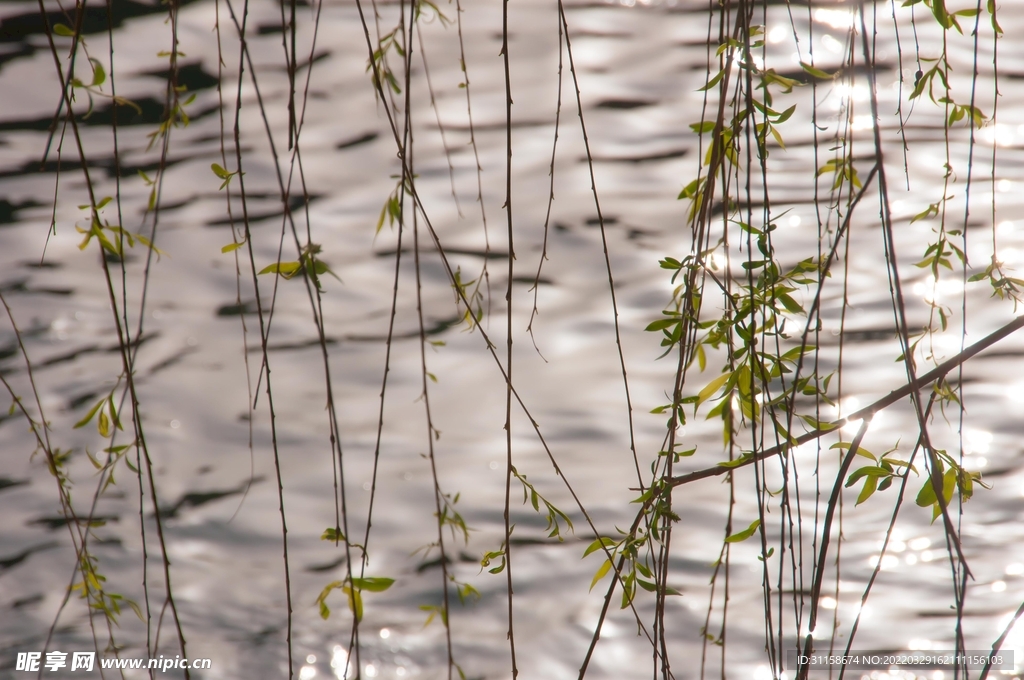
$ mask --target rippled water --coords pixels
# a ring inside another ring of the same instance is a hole
[[[220,161],[214,2],[195,0],[180,7],[181,82],[196,94],[189,127],[174,130],[162,194],[158,246],[167,254],[152,266],[136,377],[165,520],[174,587],[191,656],[213,659],[207,678],[285,677],[287,664],[280,520],[265,402],[254,412],[250,453],[244,345],[260,345],[250,286],[237,307],[234,258],[219,251],[233,239],[211,163]],[[537,352],[527,333],[547,202],[558,66],[558,17],[552,3],[517,0],[510,5],[517,285],[513,285],[516,385],[585,506],[603,533],[631,523],[636,484],[601,241],[568,72],[564,89],[552,222],[534,326]],[[672,288],[657,260],[689,251],[679,188],[697,172],[696,138],[686,126],[700,118],[709,15],[690,3],[631,3],[627,6],[577,3],[567,9],[615,279],[642,466],[660,448],[665,419],[646,412],[664,401],[674,370],[645,326],[668,302]],[[103,448],[95,429],[70,427],[113,385],[121,360],[96,251],[79,251],[84,185],[70,138],[39,167],[58,97],[52,60],[32,2],[0,3],[0,285],[21,330],[57,446],[76,450],[71,462],[76,505],[86,508],[96,479],[84,451]],[[361,536],[368,502],[396,245],[394,229],[373,230],[399,169],[387,123],[370,87],[361,24],[354,3],[324,2],[301,141],[314,238],[341,282],[325,278],[324,313],[340,424],[353,532]],[[480,600],[452,610],[455,656],[470,678],[508,676],[504,577],[480,572],[479,557],[503,540],[505,394],[500,374],[479,335],[461,328],[447,276],[433,252],[423,262],[424,313],[433,338],[447,343],[428,353],[439,475],[472,529],[469,545],[450,543],[454,573],[480,590]],[[367,594],[361,658],[363,677],[442,677],[445,664],[443,629],[417,607],[440,601],[440,572],[414,551],[437,539],[422,406],[411,258],[404,258],[368,572],[398,579],[387,593]],[[472,276],[490,261],[491,313],[483,323],[493,338],[504,338],[504,92],[498,3],[472,3],[463,20],[492,257],[487,261],[454,31],[433,20],[423,31],[462,214],[455,207],[444,148],[417,65],[414,107],[418,190],[453,263]],[[313,603],[326,582],[343,577],[343,552],[319,538],[335,517],[321,358],[303,287],[294,281],[281,283],[270,343],[291,563],[296,667],[304,680],[344,673],[350,626],[341,592],[328,599],[335,614],[324,622]],[[961,532],[972,573],[964,623],[968,649],[988,648],[1024,595],[1023,338],[1011,338],[967,365],[964,380],[966,464],[994,485],[966,505]],[[11,675],[16,652],[41,650],[74,566],[54,483],[22,419],[0,420],[0,673]],[[521,678],[575,678],[601,607],[600,588],[586,592],[597,561],[579,559],[592,537],[575,511],[577,534],[560,543],[545,538],[543,518],[514,502],[515,631]],[[886,6],[879,5],[879,93],[901,256],[915,320],[925,320],[924,296],[944,296],[960,318],[965,304],[969,344],[1011,318],[1012,304],[990,300],[985,284],[933,283],[914,263],[932,226],[909,218],[940,197],[945,155],[940,108],[917,102],[907,126],[910,190],[903,179],[898,120],[898,57]],[[926,510],[907,504],[861,624],[857,648],[953,647],[952,585],[942,530]],[[118,93],[141,104],[141,114],[119,108],[124,225],[143,232],[148,189],[136,171],[154,174],[160,156],[146,144],[162,113],[167,28],[161,7],[126,2],[114,31]],[[844,412],[866,405],[902,382],[876,208],[872,204],[854,219],[844,354]],[[669,581],[683,592],[667,613],[677,677],[697,677],[709,577],[722,539],[728,489],[713,478],[675,491],[679,522]],[[1024,264],[1024,103],[1022,99],[1024,10],[1006,2],[1001,14],[999,124],[979,131],[974,176],[988,176],[993,143],[999,148],[994,188],[1002,260]],[[774,241],[785,263],[817,254],[808,87],[786,100],[802,105],[784,129],[789,151],[772,150],[769,177],[776,206],[791,208]],[[141,601],[142,551],[136,482],[123,467],[95,514],[108,520],[92,546],[113,589]],[[251,83],[244,83],[241,127],[257,264],[275,261],[282,218],[274,169]],[[878,554],[893,494],[844,509],[839,599],[825,599],[846,635]],[[739,543],[734,550],[728,650],[732,675],[765,677],[763,605],[757,548]],[[249,41],[272,129],[287,130],[287,88],[276,4],[252,3]],[[616,612],[605,625],[589,677],[648,677],[652,655],[629,615]],[[817,9],[791,8],[800,34],[812,25],[819,68],[838,66],[853,5],[825,2]],[[560,508],[574,508],[522,414],[512,419],[516,464]],[[82,131],[93,174],[104,195],[115,193],[109,105],[99,98]],[[866,80],[851,88],[818,88],[820,127],[834,126],[844,96],[854,100],[854,139],[869,154]],[[880,452],[916,436],[910,406],[901,402],[876,418],[865,444]],[[971,260],[975,270],[988,261],[993,184],[978,182],[972,190]],[[785,5],[767,9],[768,62],[783,72],[799,71]],[[59,618],[51,650],[93,649],[87,616],[75,598]],[[27,377],[10,324],[0,324],[0,371],[27,398]],[[822,360],[835,366],[842,289],[826,288]],[[955,177],[950,214],[962,216],[968,130],[951,131]],[[720,460],[720,432],[699,420],[685,432],[699,447],[693,469]],[[114,635],[127,656],[145,653],[145,629],[128,611]],[[970,88],[971,40],[950,38],[955,88]],[[85,23],[90,54],[106,60],[105,14],[95,9]],[[736,522],[744,526],[756,516],[753,475],[742,471]],[[807,509],[814,514],[814,447],[796,452]],[[137,314],[145,254],[137,248],[127,259],[132,314]],[[991,44],[981,44],[979,106],[991,111]],[[915,79],[909,9],[900,9],[905,79]],[[150,507],[145,513],[151,583],[163,584]],[[933,56],[938,35],[917,6],[921,56]],[[935,436],[955,449],[958,420],[935,418]],[[300,45],[311,44],[312,9],[301,6]],[[939,355],[959,351],[959,332],[936,340]],[[222,3],[226,64],[238,63]],[[160,652],[176,653],[168,618],[161,633]],[[395,21],[395,6],[381,5],[382,26]],[[1024,656],[1024,631],[1005,644]],[[56,234],[46,237],[56,191]]]

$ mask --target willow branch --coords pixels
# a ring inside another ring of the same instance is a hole
[[[670,487],[675,487],[702,479],[723,475],[735,469],[761,461],[786,452],[794,447],[817,439],[851,421],[871,418],[875,414],[907,396],[943,377],[948,373],[976,355],[1024,327],[1024,314],[999,329],[939,365],[935,368],[871,404],[851,414],[847,417],[830,423],[824,427],[812,430],[786,443],[769,448],[755,454],[751,454],[740,463],[729,467],[718,465],[671,478]]]

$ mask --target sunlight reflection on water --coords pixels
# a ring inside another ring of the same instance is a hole
[[[854,25],[855,13],[849,10],[843,9],[815,8],[813,15],[815,20],[827,24],[833,28],[845,30],[850,28]]]
[[[703,28],[694,29],[693,14],[657,9],[677,6],[677,1],[607,0],[604,6],[569,7],[570,21],[593,24],[593,35],[581,35],[574,54],[582,74],[585,113],[593,142],[628,150],[641,146],[658,152],[675,149],[686,158],[601,162],[596,176],[605,207],[621,217],[609,230],[618,290],[643,302],[624,304],[621,319],[636,319],[624,332],[631,383],[643,395],[634,401],[641,451],[656,452],[664,416],[645,418],[645,411],[660,403],[669,378],[668,361],[653,362],[661,350],[641,328],[659,315],[675,285],[657,265],[658,257],[686,254],[689,244],[681,237],[684,209],[675,198],[682,180],[699,165],[695,145],[685,128],[699,108],[696,90],[702,84],[704,59]],[[233,275],[208,264],[228,240],[225,225],[204,225],[220,215],[206,215],[217,187],[185,190],[172,172],[168,190],[180,191],[181,208],[168,208],[165,217],[173,257],[159,265],[153,294],[158,300],[150,307],[153,330],[162,333],[139,355],[151,364],[174,357],[183,348],[201,348],[166,371],[146,376],[154,429],[176,443],[159,480],[183,494],[232,489],[249,475],[248,422],[235,422],[247,399],[237,323],[216,314],[220,306],[235,299]],[[524,381],[537,388],[532,398],[545,431],[562,435],[556,452],[571,477],[580,478],[589,503],[599,507],[601,528],[612,532],[635,495],[623,493],[615,457],[629,446],[615,437],[623,417],[620,376],[612,369],[613,383],[599,380],[601,362],[615,358],[607,291],[600,276],[602,247],[596,230],[585,221],[593,211],[587,181],[581,173],[582,146],[575,131],[560,138],[556,211],[567,227],[552,233],[549,288],[541,296],[538,337],[547,361],[566,371],[555,374],[532,374]],[[324,195],[314,205],[329,204],[327,221],[315,225],[334,246],[343,282],[324,295],[329,317],[338,322],[336,342],[329,349],[344,386],[343,440],[365,458],[371,453],[376,413],[367,414],[367,395],[379,394],[383,341],[348,340],[347,332],[357,336],[370,327],[373,337],[383,332],[387,303],[374,295],[390,287],[388,260],[370,255],[371,249],[391,247],[386,230],[373,242],[372,227],[380,202],[394,186],[386,183],[396,168],[392,152],[383,153],[380,141],[338,150],[335,145],[353,137],[351,126],[388,136],[376,102],[366,86],[366,55],[340,40],[324,55],[328,68],[316,72],[325,93],[310,109],[310,139],[328,140],[309,148],[310,184]],[[236,522],[230,522],[236,503],[182,506],[182,518],[169,525],[168,533],[176,568],[190,568],[180,592],[188,602],[200,643],[221,650],[238,649],[238,657],[280,658],[283,604],[267,605],[268,593],[279,578],[280,544],[273,513],[277,505],[269,484],[256,484]],[[490,393],[473,389],[495,380],[494,365],[480,360],[478,338],[454,328],[442,335],[450,346],[430,357],[439,362],[450,362],[449,373],[438,371],[441,384],[470,395],[462,400],[440,401],[437,412],[445,436],[440,440],[445,475],[455,476],[465,470],[483,470],[489,476],[455,488],[492,503],[469,517],[475,540],[466,550],[464,577],[482,585],[486,601],[457,610],[452,617],[460,633],[469,633],[464,654],[490,678],[504,662],[506,629],[489,614],[504,596],[499,583],[479,573],[479,549],[498,545],[500,520],[492,499],[502,497],[502,473],[488,471],[504,470],[500,434],[501,414],[489,410]],[[373,557],[400,576],[409,589],[367,605],[367,625],[379,626],[379,639],[363,642],[373,649],[359,659],[365,677],[421,675],[444,666],[435,655],[442,646],[437,626],[418,634],[424,618],[416,606],[437,600],[437,587],[420,578],[409,548],[430,540],[430,513],[415,503],[425,471],[415,467],[424,442],[400,429],[411,419],[405,406],[416,402],[419,387],[402,391],[411,381],[407,365],[395,368],[397,396],[387,424],[397,430],[385,451],[387,484],[399,485],[375,520],[383,526]],[[309,384],[321,369],[304,349],[278,349],[282,380],[294,380],[281,422],[286,441],[287,484],[297,582],[296,617],[304,645],[316,650],[299,669],[300,679],[352,675],[354,669],[338,634],[338,617],[323,623],[310,605],[321,586],[343,569],[318,538],[334,502],[324,480],[327,458],[313,460],[327,439],[311,425],[311,414],[323,413],[323,398]],[[72,282],[77,286],[66,306],[52,296],[12,294],[19,318],[39,322],[39,335],[28,340],[31,354],[47,358],[93,343],[102,349],[111,339],[109,324],[96,310],[106,311],[105,298],[93,290],[95,262],[77,251],[78,236],[62,221],[52,254],[61,271],[28,270],[18,262],[38,257],[37,243],[38,215],[26,213],[0,230],[0,255],[6,270],[41,280]],[[516,596],[526,611],[539,611],[555,598],[566,598],[559,611],[546,612],[524,626],[525,630],[549,646],[534,656],[539,667],[568,666],[580,656],[576,637],[595,623],[602,599],[585,591],[594,567],[580,567],[582,531],[562,544],[537,542],[524,545],[521,554],[538,561],[534,573],[518,577]],[[882,331],[869,341],[847,343],[845,350],[850,383],[843,388],[858,395],[844,398],[834,417],[852,412],[899,384],[890,369],[898,352],[890,332],[891,314],[878,312],[889,303],[881,255],[869,243],[878,233],[876,213],[858,226],[849,267],[865,271],[862,279],[852,278],[850,292],[859,297],[868,311],[856,320],[878,324]],[[891,630],[866,630],[862,635],[888,636],[894,627],[939,640],[948,630],[916,630],[927,625],[912,612],[925,601],[947,597],[948,583],[922,583],[915,593],[890,579],[919,574],[908,567],[936,569],[945,556],[926,535],[931,516],[910,504],[901,517],[907,532],[897,535],[881,565],[886,573],[876,586],[877,608]],[[520,49],[535,59],[514,75],[518,121],[544,123],[516,129],[516,142],[549,149],[553,126],[557,31],[549,2],[517,5],[513,29],[533,41],[540,26],[549,29],[543,39]],[[1021,434],[1017,425],[1002,418],[1001,411],[1024,404],[1024,383],[1007,386],[1003,380],[1019,371],[1019,360],[1002,358],[994,375],[971,376],[999,399],[997,408],[977,407],[968,399],[968,414],[981,420],[964,431],[964,453],[971,456],[970,466],[1020,470],[1014,443]],[[852,501],[846,506],[845,543],[857,555],[840,585],[841,598],[824,597],[822,607],[839,609],[847,619],[856,613],[861,592],[872,562],[871,551],[884,524],[870,513],[875,508],[855,507]],[[935,130],[924,116],[938,112],[921,101],[907,129],[912,141],[930,149],[924,179],[909,192],[894,193],[894,213],[901,221],[898,235],[929,233],[934,223],[923,221],[906,230],[906,221],[936,199],[935,190],[941,183],[942,149],[926,137]],[[45,406],[58,419],[77,421],[84,407],[74,402],[91,389],[117,373],[89,373],[110,354],[100,350],[66,362],[71,378],[65,384],[58,362],[46,372]],[[38,536],[37,525],[27,525],[53,511],[52,480],[40,465],[31,484],[5,491],[1,499],[12,514],[2,538],[30,546]],[[817,216],[811,201],[813,178],[794,174],[778,184],[799,209],[779,220],[783,228],[776,232],[786,257],[805,256],[802,240],[815,233],[819,219],[834,219],[826,208]],[[673,607],[686,614],[678,625],[686,652],[699,648],[701,601],[713,558],[696,552],[700,542],[688,536],[680,551],[689,562],[677,572],[690,590]],[[1010,312],[1007,307],[988,307],[984,281],[966,288],[952,275],[937,281],[929,277],[913,283],[913,312],[922,312],[922,299],[957,306],[964,295],[970,296],[971,322],[990,326]],[[514,168],[517,196],[524,196],[524,235],[517,249],[518,266],[535,266],[546,186],[535,192],[531,181],[548,178],[546,162],[533,164],[518,154]],[[501,81],[500,62],[494,58],[493,28],[478,25],[468,32],[470,55],[487,55],[470,58],[469,68],[481,86],[481,109],[488,122],[504,120],[503,96],[492,97],[495,84]],[[973,523],[968,511],[965,525],[986,538],[977,548],[979,561],[995,560],[1007,577],[979,590],[1016,596],[1024,570],[1019,546]],[[734,648],[761,653],[759,579],[742,583],[735,579],[735,621],[742,636]],[[620,670],[635,667],[637,649],[628,620],[609,621],[603,633],[615,643],[599,647],[599,656],[608,665],[595,672],[595,677],[628,677]],[[711,484],[680,496],[681,531],[700,531],[723,518],[713,509],[723,485]],[[818,97],[836,112],[857,105],[851,127],[864,132],[874,125],[865,105],[870,95],[864,85],[831,84],[818,84]],[[177,138],[181,154],[194,166],[181,175],[198,176],[197,167],[208,173],[211,140],[219,133],[213,118],[199,118]],[[821,49],[816,55],[838,62],[847,41],[841,32],[853,25],[856,16],[844,7],[814,9],[813,20],[834,30],[830,35],[817,28]],[[787,13],[769,9],[767,64],[800,72],[799,65],[778,62],[799,61]],[[504,156],[503,130],[478,132],[488,176],[484,194],[493,220],[502,201],[493,191]],[[1008,164],[996,185],[1000,212],[999,241],[1014,244],[1019,231],[1007,216],[1019,215],[1015,192],[1020,182]],[[995,477],[995,491],[980,491],[970,506],[1011,518],[1019,515],[1018,485]],[[772,148],[769,171],[774,179],[792,158],[811,163],[810,135],[795,131],[809,129],[810,117],[801,106],[793,122],[790,156]],[[4,644],[28,629],[45,631],[50,611],[28,605],[3,610]],[[899,433],[912,430],[912,417],[905,412],[877,413],[871,427],[872,436],[892,435],[885,448],[894,444]],[[977,136],[985,144],[1016,148],[1024,137],[1024,125],[1002,123],[982,128]],[[695,464],[714,464],[721,452],[721,431],[702,439],[701,424],[696,423],[683,434],[701,445]],[[325,35],[345,35],[357,25],[351,5],[325,7]],[[21,569],[13,575],[32,585],[33,592],[52,593],[66,575],[48,575],[49,561],[38,570]],[[451,199],[447,176],[426,165],[422,178],[424,195],[439,205]],[[52,175],[34,174],[3,181],[16,182],[41,206],[50,200]],[[210,44],[208,27],[188,29],[203,39],[182,49],[214,73],[217,55]],[[213,545],[224,545],[234,568],[253,570],[216,583],[210,563]],[[443,283],[426,288],[428,313],[450,314],[451,290]],[[457,240],[477,238],[473,220],[453,218],[441,225]],[[137,547],[127,543],[103,559],[114,569],[136,557]],[[269,433],[256,426],[257,473],[269,473],[265,457]],[[5,451],[34,446],[8,424],[3,430]],[[1012,121],[1021,109],[1013,88],[1008,87],[999,114]],[[880,69],[885,97],[896,96],[890,82],[898,84],[901,75],[892,63]],[[436,71],[437,82],[463,82],[457,59]],[[306,340],[301,327],[288,319],[274,329],[299,345]],[[1024,252],[1018,244],[1000,248],[998,257],[1008,264],[1024,263]],[[819,444],[811,442],[796,449],[794,459],[813,465]],[[935,339],[936,347],[947,352],[957,352],[962,338],[956,333]],[[272,33],[255,51],[262,56],[278,53],[281,42]],[[465,152],[461,136],[455,148],[457,185],[472,173],[457,162]],[[447,123],[465,124],[458,109],[444,110],[447,93],[437,100]],[[709,256],[711,268],[721,275],[729,261],[723,248]],[[35,148],[24,154],[13,147],[4,147],[13,162],[37,161]],[[255,180],[273,166],[261,157],[246,178]],[[546,464],[530,468],[530,476],[554,484]],[[999,48],[1012,69],[1020,66],[1012,44]],[[641,49],[633,53],[626,46],[630,41],[617,33],[647,38]],[[138,584],[137,574],[112,572],[110,580]],[[822,460],[833,466],[837,453],[822,441]],[[639,103],[635,111],[594,107],[601,101],[627,106]],[[37,107],[47,118],[53,114],[50,97],[41,97]],[[432,121],[435,113],[425,106],[416,110],[417,121]],[[75,446],[93,445],[82,430],[73,430]],[[636,247],[624,233],[635,226],[644,244]],[[121,518],[124,525],[139,511],[128,502]],[[519,517],[524,535],[535,518],[526,511]],[[357,485],[370,477],[367,466],[352,473]],[[604,408],[609,383],[614,387],[614,409]],[[261,22],[273,19],[278,6],[268,4]],[[843,425],[843,435],[857,432],[859,421]],[[134,140],[131,153],[140,155],[146,141]],[[0,590],[5,608],[14,599],[9,590]],[[192,8],[212,12],[211,2],[196,2]],[[262,235],[271,229],[269,217],[257,227]],[[829,319],[823,337],[839,329]],[[957,74],[970,73],[969,65],[957,63]],[[1022,643],[1019,624],[1012,635],[1016,645]],[[265,578],[268,585],[252,588],[254,578]],[[902,92],[905,99],[914,76],[911,72]],[[980,236],[971,238],[984,244],[987,227],[981,227]],[[203,465],[214,468],[208,476],[196,473]],[[32,66],[40,73],[49,66],[42,60]],[[258,146],[248,127],[242,137]],[[359,108],[352,104],[361,92],[366,95]],[[835,129],[835,117],[818,125]],[[972,261],[986,265],[985,258],[972,253]],[[885,126],[896,126],[894,117],[882,119]],[[526,319],[514,319],[515,328],[525,327]],[[793,97],[801,97],[811,88],[797,89]],[[737,250],[729,253],[738,272]],[[61,188],[70,192],[78,190],[72,182]],[[252,334],[254,315],[245,316]],[[499,428],[482,434],[483,424]],[[896,135],[885,139],[897,149]],[[519,344],[529,349],[529,342],[517,337]],[[800,43],[808,62],[807,42]],[[617,9],[616,4],[632,8],[629,12]],[[500,328],[504,320],[487,321]],[[345,616],[342,602],[336,617]],[[276,115],[284,109],[276,99]],[[755,566],[757,557],[743,556]],[[260,257],[271,258],[271,247]],[[563,126],[570,115],[563,109]],[[86,311],[68,312],[75,305]]]

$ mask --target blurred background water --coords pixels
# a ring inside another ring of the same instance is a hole
[[[157,245],[166,254],[152,264],[136,378],[156,474],[179,610],[191,656],[214,660],[203,678],[286,677],[285,602],[278,503],[265,402],[250,414],[243,347],[250,346],[249,379],[257,380],[259,337],[252,287],[243,269],[240,307],[234,256],[219,251],[234,238],[212,163],[221,163],[216,18],[224,35],[226,123],[230,141],[238,50],[224,2],[179,3],[180,82],[194,94],[188,127],[173,129],[162,191]],[[602,533],[629,526],[637,493],[601,238],[568,70],[564,75],[553,210],[531,339],[528,333],[547,205],[559,55],[557,7],[548,1],[517,0],[509,5],[516,273],[514,285],[515,380],[562,468]],[[665,418],[647,412],[665,401],[674,368],[645,327],[669,303],[672,287],[658,259],[689,252],[684,203],[674,198],[698,170],[697,139],[687,126],[701,118],[710,14],[704,4],[631,1],[623,4],[572,2],[567,11],[616,287],[642,467],[660,449]],[[94,428],[71,428],[115,382],[121,362],[98,255],[78,248],[87,194],[70,135],[41,164],[59,95],[53,63],[35,2],[0,2],[0,285],[22,333],[48,421],[71,460],[75,506],[86,509],[97,478],[84,452],[104,447]],[[366,71],[366,49],[356,4],[329,0],[322,5],[300,141],[312,234],[339,280],[324,278],[324,319],[345,457],[350,533],[362,536],[370,490],[397,232],[373,227],[400,170],[389,128]],[[453,574],[480,590],[480,600],[452,607],[455,658],[470,678],[508,676],[504,577],[481,572],[479,558],[502,543],[505,387],[479,332],[467,332],[436,251],[423,254],[424,311],[431,339],[445,342],[428,353],[439,478],[472,529],[469,542],[449,541]],[[432,110],[418,53],[414,59],[413,108],[418,191],[452,262],[470,279],[489,263],[486,332],[503,339],[505,114],[500,3],[472,2],[461,15],[489,234],[482,228],[455,28],[424,18],[423,37],[437,104]],[[440,569],[416,551],[437,539],[422,407],[412,259],[404,257],[367,573],[397,579],[388,592],[367,595],[360,662],[363,677],[444,677],[444,629],[417,607],[440,603]],[[296,669],[302,680],[344,674],[351,623],[341,593],[331,595],[332,618],[321,620],[314,601],[324,585],[344,574],[344,552],[319,537],[335,520],[322,361],[304,286],[281,280],[270,341],[291,561]],[[933,436],[956,449],[961,429],[967,463],[993,485],[966,505],[960,527],[972,573],[963,624],[969,649],[988,648],[1024,594],[1022,434],[1024,430],[1024,339],[1012,337],[964,367],[965,418],[935,419]],[[936,355],[958,352],[963,321],[969,344],[1012,317],[1013,304],[990,300],[987,284],[934,280],[915,266],[934,225],[909,219],[941,197],[946,150],[941,107],[917,99],[904,129],[909,151],[903,155],[896,108],[915,80],[914,29],[924,57],[934,57],[942,40],[924,5],[895,10],[903,42],[898,50],[889,5],[877,4],[878,95],[901,254],[915,323],[927,318],[925,299],[940,296],[954,309],[953,333],[936,338]],[[516,467],[577,524],[564,543],[545,538],[544,520],[513,493],[515,620],[521,678],[576,678],[603,601],[586,590],[598,561],[579,559],[592,538],[521,412],[512,418]],[[76,564],[52,478],[23,419],[0,419],[0,674],[13,676],[16,652],[41,650]],[[972,273],[989,262],[993,224],[1007,265],[1024,263],[1024,116],[1021,6],[1000,7],[998,122],[977,131],[968,232]],[[945,538],[927,510],[907,505],[858,632],[857,649],[953,648],[955,615]],[[161,121],[169,44],[164,5],[117,2],[113,33],[117,92],[140,106],[117,108],[124,227],[148,234],[147,187],[137,171],[153,176],[160,161],[147,136]],[[903,382],[873,191],[851,226],[843,387],[845,412],[867,404]],[[723,536],[729,489],[714,478],[676,490],[678,524],[669,582],[681,591],[667,611],[676,677],[697,678],[709,579]],[[773,201],[785,214],[774,242],[784,263],[817,255],[818,223],[828,211],[815,204],[810,87],[778,98],[798,106],[768,164]],[[766,64],[792,75],[813,48],[818,68],[838,69],[857,7],[849,2],[766,7]],[[142,602],[142,558],[137,482],[121,467],[115,488],[98,500],[94,550],[111,589]],[[274,164],[250,80],[242,83],[241,136],[257,266],[276,261],[283,217]],[[839,598],[826,598],[843,645],[878,555],[894,493],[843,512]],[[730,677],[768,678],[758,547],[733,548],[728,652]],[[282,167],[286,168],[287,82],[278,4],[254,0],[248,7],[249,45]],[[629,614],[616,611],[605,625],[589,677],[631,678],[651,675],[651,651]],[[852,137],[868,157],[872,143],[864,75],[853,83],[817,86],[819,135],[831,135],[848,106],[854,106]],[[116,193],[110,101],[96,95],[91,116],[82,119],[83,141],[101,196]],[[902,402],[875,418],[865,444],[874,451],[909,446],[917,428],[909,405]],[[94,644],[84,608],[74,597],[57,622],[50,649],[89,650]],[[835,367],[844,290],[836,282],[823,295],[822,365]],[[0,369],[23,397],[29,394],[25,365],[9,322],[0,323]],[[699,452],[684,465],[706,468],[722,458],[720,430],[698,419],[685,430]],[[969,129],[949,132],[956,181],[947,207],[962,222]],[[949,38],[955,88],[969,93],[974,41],[958,34]],[[97,4],[83,23],[89,55],[109,63],[106,12]],[[145,655],[145,627],[127,611],[115,635],[124,656]],[[135,326],[146,252],[138,247],[126,257],[131,323]],[[994,89],[991,40],[979,46],[979,106],[989,113]],[[756,518],[753,474],[738,472],[737,526]],[[796,451],[809,518],[815,509],[814,446]],[[299,44],[309,51],[316,7],[300,5]],[[150,582],[161,588],[158,552],[149,544]],[[177,654],[167,614],[158,649]],[[396,22],[397,3],[379,3],[382,27]],[[821,465],[823,495],[830,490],[832,463]],[[1024,655],[1024,630],[1005,643]],[[650,618],[652,603],[640,597],[637,610]],[[152,540],[152,507],[142,519]]]

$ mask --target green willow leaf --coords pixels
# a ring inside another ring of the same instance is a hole
[[[732,376],[732,372],[726,372],[715,378],[698,393],[696,406],[698,406],[713,396]]]
[[[295,261],[290,262],[282,262],[269,265],[258,272],[258,275],[273,273],[281,275],[284,279],[291,279],[302,270],[302,263]]]
[[[833,79],[834,75],[812,66],[811,65],[801,61],[800,64],[801,68],[809,74],[820,79]]]
[[[592,591],[595,585],[608,573],[612,566],[612,562],[606,558],[605,560],[595,573],[595,574],[590,585],[590,591]]]
[[[381,592],[385,591],[391,587],[396,580],[392,578],[380,577],[365,577],[363,578],[354,578],[352,581],[356,588],[360,590],[365,590],[371,592]]]
[[[749,525],[746,529],[726,537],[725,542],[728,543],[734,543],[741,542],[750,538],[757,531],[760,526],[760,518]]]

